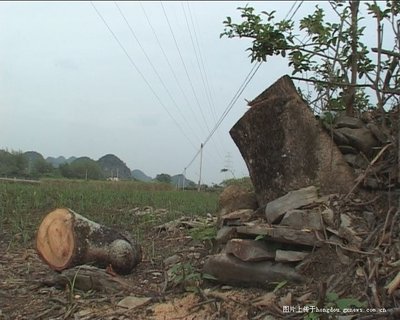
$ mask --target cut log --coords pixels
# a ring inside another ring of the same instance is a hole
[[[141,247],[126,232],[120,232],[99,224],[88,219],[67,208],[59,208],[46,215],[38,229],[36,239],[36,248],[39,255],[45,263],[49,265],[51,269],[59,271],[80,265],[89,264],[102,268],[111,266],[114,271],[121,274],[128,274],[141,260]]]

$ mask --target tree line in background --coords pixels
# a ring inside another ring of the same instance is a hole
[[[131,172],[124,162],[114,155],[109,154],[102,157],[96,161],[88,157],[64,159],[63,163],[52,162],[43,158],[42,154],[32,151],[27,152],[0,150],[0,177],[7,178],[21,178],[28,179],[51,178],[83,179],[86,180],[136,180],[149,182],[153,181],[180,186],[185,186],[185,188],[196,187],[196,184],[192,180],[185,179],[183,175],[178,175],[172,176],[165,173],[158,174],[153,180],[148,176],[146,180],[136,179],[131,174]]]
[[[14,151],[0,150],[0,177],[35,178],[61,178],[63,177],[68,178],[85,179],[83,178],[92,179],[103,179],[104,176],[100,167],[94,160],[88,159],[77,160],[76,163],[66,163],[56,167],[42,157],[39,156],[31,157],[24,153],[19,151]]]
[[[54,175],[59,176],[54,170],[53,166],[42,158],[43,159],[38,159],[32,163],[28,159],[28,157],[21,152],[17,152],[13,151],[9,152],[5,150],[0,150],[0,177],[5,177],[35,178],[43,176],[50,176]]]

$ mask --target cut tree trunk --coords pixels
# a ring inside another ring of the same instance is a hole
[[[315,118],[314,114],[299,95],[292,81],[289,76],[284,76],[261,94],[249,104],[250,108],[230,130],[230,134],[240,151],[247,165],[257,198],[259,207],[263,207],[275,199],[284,195],[288,192],[313,185],[318,186],[321,195],[336,193],[347,193],[353,185],[355,177],[353,171],[345,161],[339,149]]]
[[[46,215],[41,224],[38,230],[36,240],[36,248],[40,257],[54,270],[60,271],[66,269],[74,267],[78,265],[89,264],[103,268],[111,266],[114,271],[120,274],[128,274],[141,260],[141,247],[127,233],[117,231],[92,221],[76,213],[70,209],[64,208],[59,208]]]

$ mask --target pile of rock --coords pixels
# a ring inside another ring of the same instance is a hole
[[[348,213],[334,214],[335,195],[319,197],[317,188],[312,186],[289,192],[289,193],[268,203],[266,207],[261,209],[233,207],[238,198],[232,198],[230,203],[227,195],[232,194],[230,189],[225,190],[220,196],[226,206],[219,211],[223,213],[219,218],[219,230],[216,238],[220,253],[210,256],[204,265],[203,272],[212,275],[219,281],[223,283],[238,285],[264,286],[274,282],[284,281],[301,282],[305,279],[300,270],[302,266],[301,262],[316,248],[328,243],[337,245],[343,248],[345,245],[352,250],[360,250],[362,240],[359,235],[367,232],[368,226],[355,217]],[[247,193],[243,190],[242,197]],[[251,193],[247,192],[249,199]]]
[[[326,131],[305,101],[299,95],[290,77],[285,75],[249,103],[250,107],[231,129],[230,134],[240,151],[248,168],[254,192],[227,189],[221,195],[221,205],[217,241],[221,248],[221,253],[210,257],[204,266],[204,271],[216,277],[220,282],[258,285],[285,280],[302,281],[301,267],[315,248],[328,243],[349,251],[360,251],[363,236],[369,233],[368,222],[374,219],[374,214],[367,211],[363,212],[338,210],[337,199],[340,195],[346,198],[358,190],[358,186],[379,186],[389,187],[396,176],[397,151],[393,136],[370,120],[363,120],[339,115]]]
[[[395,155],[396,145],[392,142],[396,140],[390,129],[380,124],[372,119],[365,117],[362,119],[354,117],[350,117],[343,114],[339,114],[334,117],[332,124],[322,118],[322,122],[327,130],[342,153],[346,161],[353,169],[357,175],[363,174],[368,169],[370,170],[363,180],[362,186],[372,189],[386,189],[394,186],[390,185],[397,180],[396,153]],[[387,154],[380,155],[371,166],[371,163],[374,159],[385,146],[392,147],[387,150]]]

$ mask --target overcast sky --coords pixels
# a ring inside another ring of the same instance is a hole
[[[179,174],[187,167],[187,177],[197,182],[199,178],[200,156],[191,161],[227,107],[253,66],[245,50],[249,45],[249,40],[220,38],[226,16],[230,16],[239,22],[237,6],[244,6],[247,2],[216,1],[176,2],[92,2],[11,2],[0,1],[0,149],[40,152],[44,156],[88,156],[96,160],[105,154],[112,153],[124,161],[131,170],[138,169],[153,177],[160,173]],[[284,60],[276,58],[263,64],[210,140],[204,145],[202,179],[206,184],[217,183],[226,178],[248,176],[247,168],[229,133],[230,129],[248,109],[245,99],[251,100],[279,78],[289,72]],[[277,19],[284,19],[293,5],[292,1],[249,2],[258,12],[276,10]],[[305,1],[296,14],[295,19],[311,13],[317,1]],[[221,173],[221,168],[228,168],[231,172]],[[320,1],[320,6],[325,7],[327,2]]]

